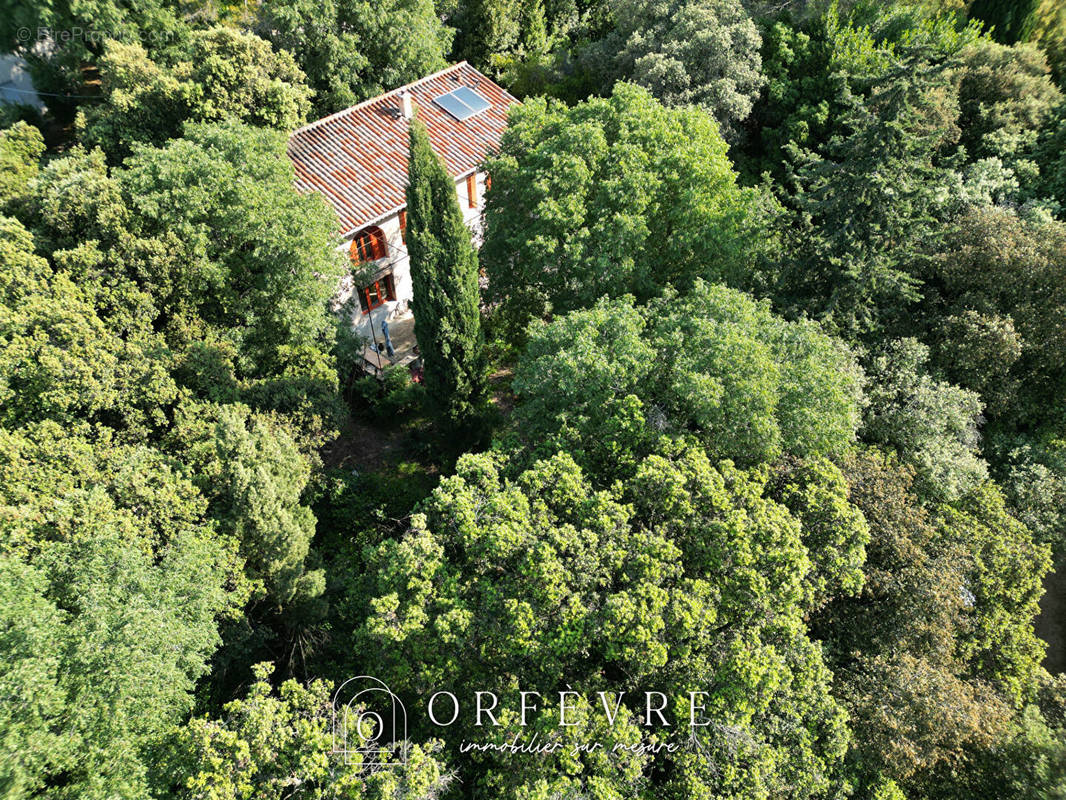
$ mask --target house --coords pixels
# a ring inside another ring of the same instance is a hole
[[[480,240],[481,214],[489,178],[477,168],[484,158],[498,146],[506,126],[508,110],[518,100],[464,61],[454,66],[300,128],[291,135],[287,152],[295,167],[297,191],[321,193],[336,212],[346,251],[367,278],[356,287],[350,277],[345,279],[336,300],[338,307],[355,294],[353,328],[373,344],[371,363],[384,364],[377,348],[383,345],[380,323],[388,319],[391,337],[401,358],[405,352],[401,345],[413,343],[413,319],[409,308],[412,292],[409,260],[405,242],[409,120],[415,115],[426,125],[431,144],[455,180],[458,199],[476,244]]]

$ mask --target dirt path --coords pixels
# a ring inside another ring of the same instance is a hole
[[[364,472],[374,471],[386,463],[401,446],[404,434],[398,430],[385,430],[358,419],[349,418],[336,439],[321,450],[324,465],[328,468],[337,468],[354,469]]]

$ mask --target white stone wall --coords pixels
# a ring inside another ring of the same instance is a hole
[[[0,55],[0,103],[14,103],[30,105],[42,110],[45,105],[41,98],[36,94],[32,80],[26,68],[26,63],[21,57],[11,54]]]
[[[482,240],[482,216],[484,208],[486,173],[476,173],[477,186],[476,190],[477,208],[469,208],[466,182],[465,178],[457,183],[457,192],[459,196],[460,206],[464,213],[464,220],[471,229],[474,242],[476,247],[480,247]]]
[[[386,319],[390,321],[405,317],[409,312],[409,303],[413,296],[408,253],[400,234],[399,215],[395,214],[376,224],[385,236],[387,247],[387,257],[379,262],[381,266],[390,265],[393,276],[396,300],[387,302],[368,313],[363,312],[357,300],[354,304],[352,324],[357,333],[368,339],[372,338],[370,326],[374,325],[375,330],[380,330],[381,321]],[[475,246],[480,246],[482,239],[482,214],[484,206],[485,184],[485,173],[478,173],[476,177],[477,183],[477,207],[470,209],[465,176],[455,183],[460,206],[464,215],[464,220],[470,229]],[[356,289],[350,277],[345,277],[334,301],[337,307],[346,302]],[[340,247],[347,256],[351,245],[351,236]]]

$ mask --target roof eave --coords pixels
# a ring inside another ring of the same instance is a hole
[[[397,214],[406,208],[406,203],[402,203],[394,208],[360,223],[341,235],[341,240],[346,240],[354,236],[354,234],[366,227],[379,224],[384,221]],[[473,168],[462,172],[455,176],[454,180],[458,182],[472,174],[476,174],[481,170],[476,166]]]

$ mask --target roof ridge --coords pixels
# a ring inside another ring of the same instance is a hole
[[[364,221],[402,206],[407,176],[407,127],[398,111],[398,92],[408,91],[419,105],[426,104],[419,112],[427,126],[434,151],[444,160],[450,174],[457,180],[476,169],[489,151],[497,147],[507,122],[508,109],[520,101],[465,60],[301,127],[289,136],[287,153],[295,168],[295,188],[301,193],[317,192],[324,196],[336,212],[339,230],[349,232],[368,223]],[[461,122],[432,102],[436,96],[462,85],[473,87],[491,103],[491,109]]]
[[[308,131],[323,123],[330,121],[379,101],[388,96],[397,92],[412,88],[426,81],[438,78],[452,71],[457,70],[465,66],[470,66],[468,60],[464,60],[412,82],[395,88],[327,116],[311,122],[294,130],[290,134],[290,139],[294,136]],[[487,78],[475,68],[471,67],[477,73]]]

